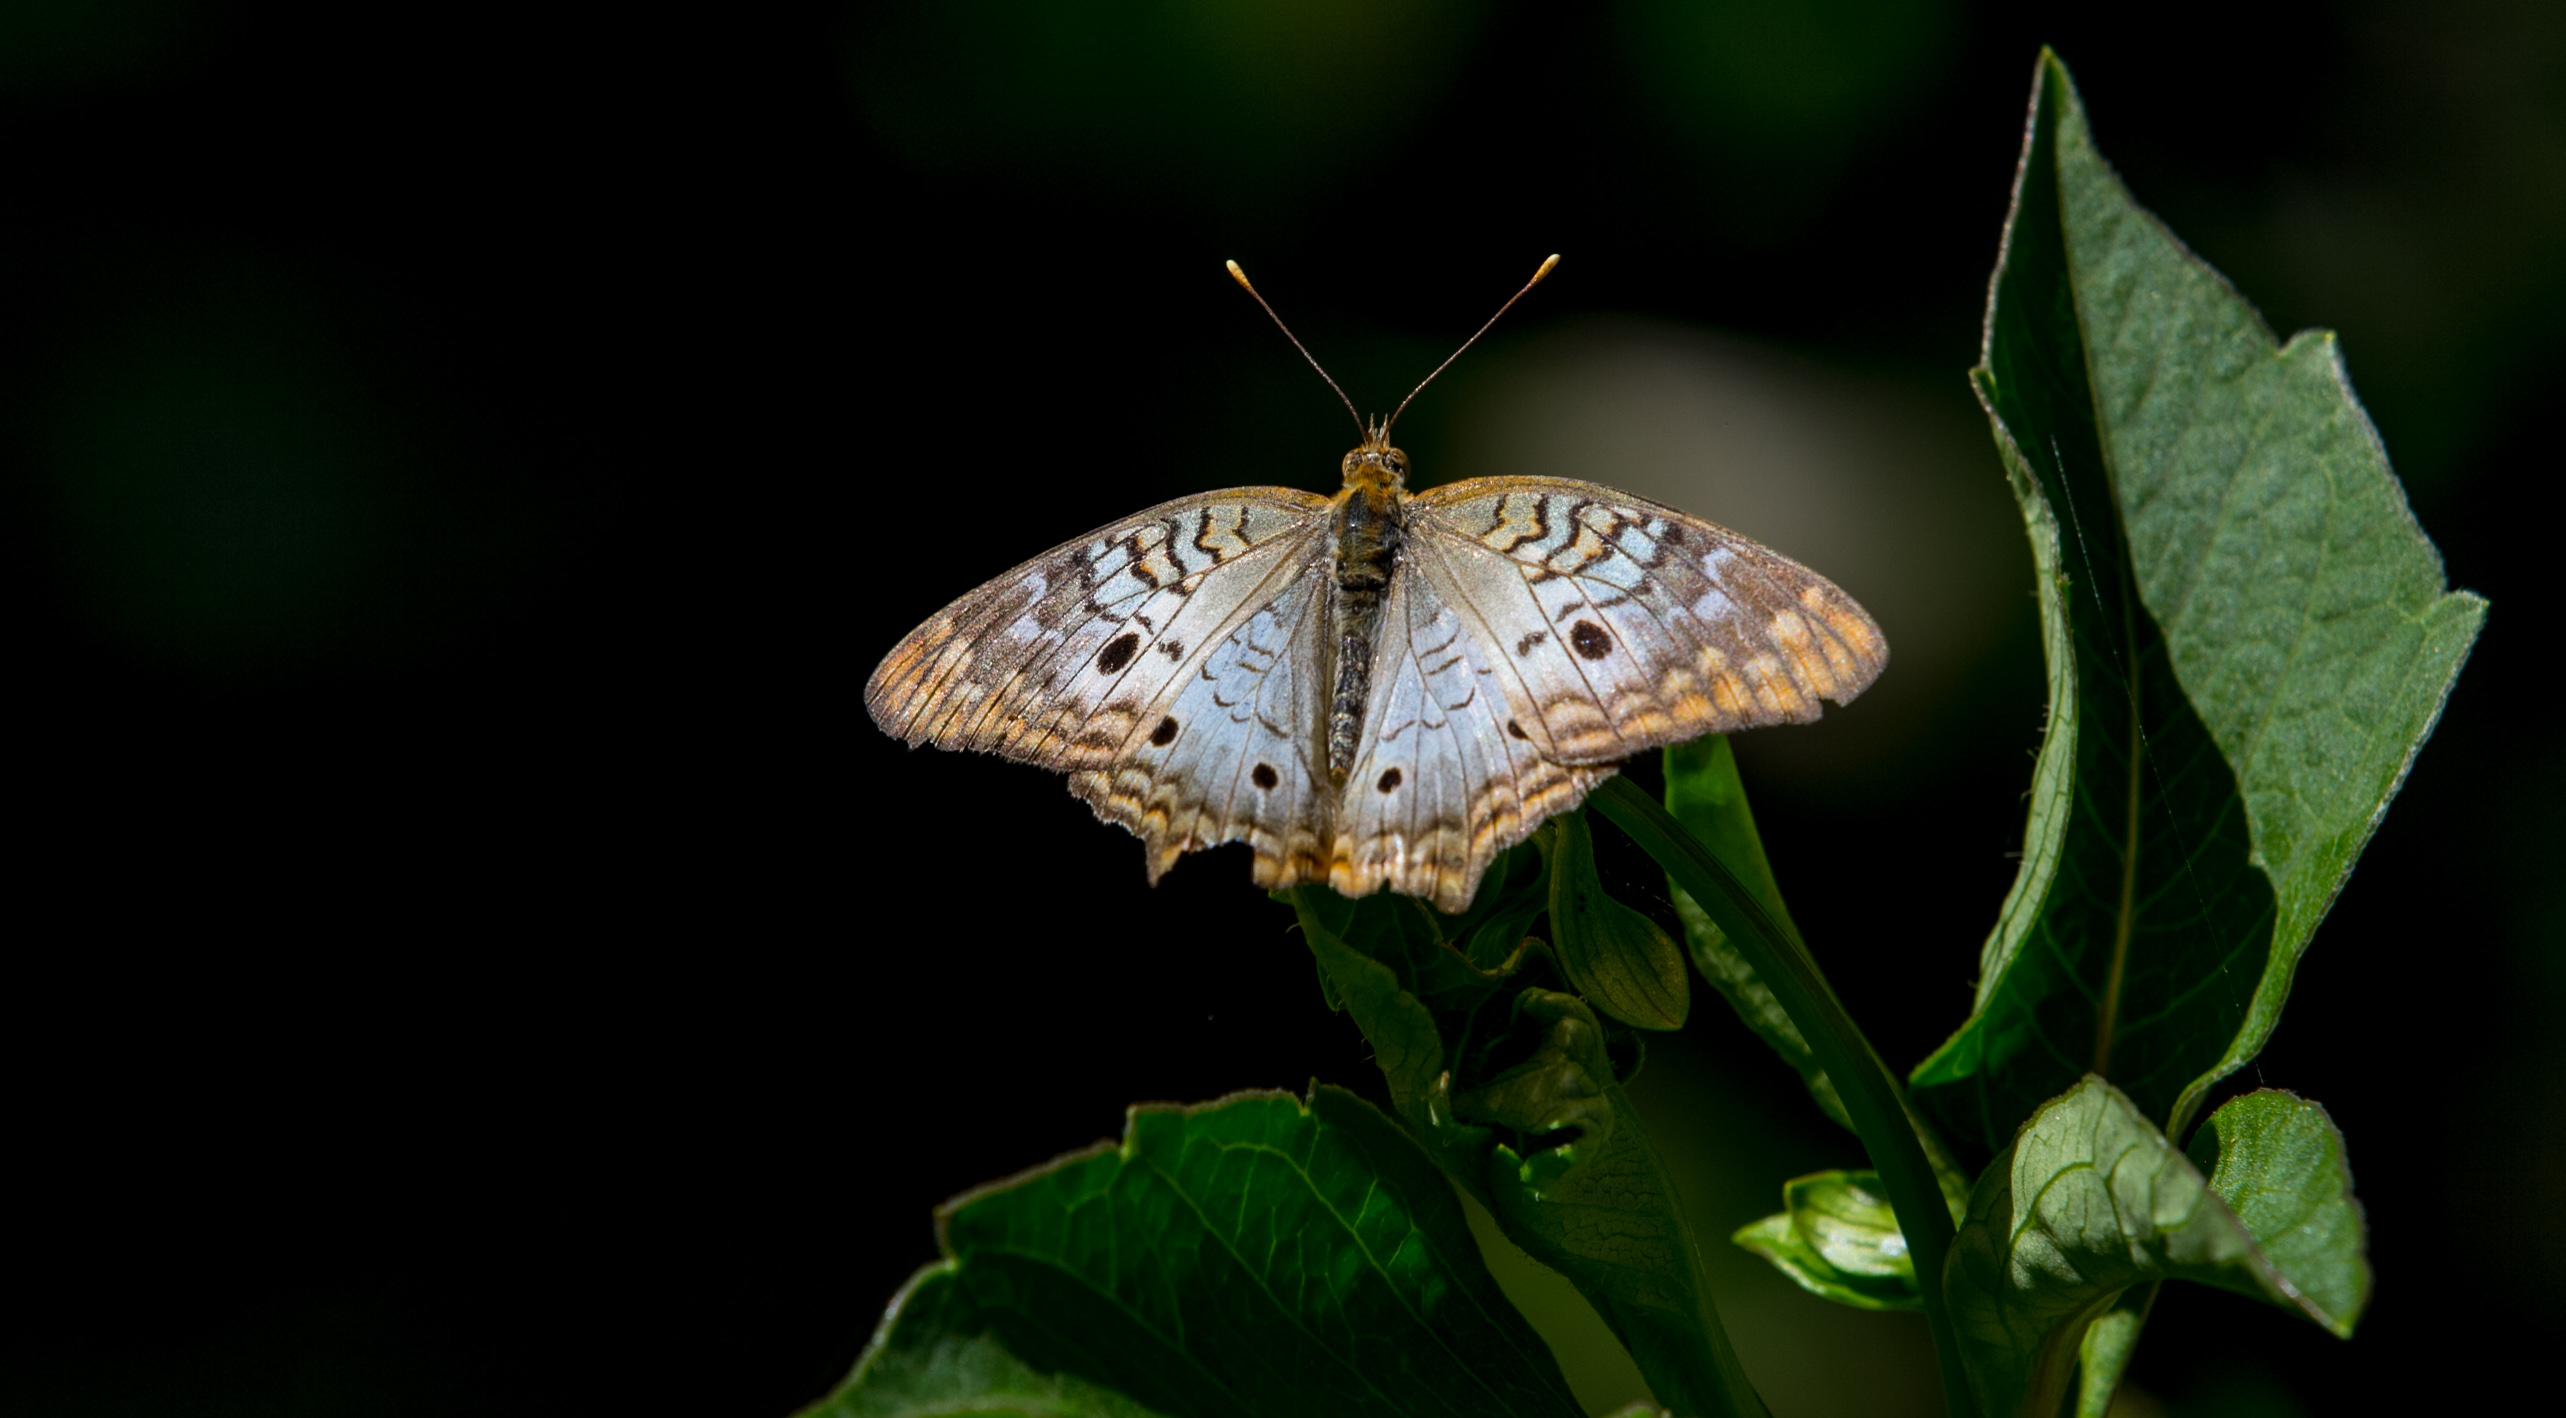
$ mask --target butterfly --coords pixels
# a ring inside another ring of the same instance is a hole
[[[1388,440],[1406,400],[1341,460],[1342,488],[1331,498],[1287,487],[1246,487],[1175,498],[1042,553],[956,600],[900,640],[869,678],[865,704],[878,727],[909,744],[984,751],[1068,773],[1069,790],[1142,839],[1153,884],[1186,852],[1244,840],[1260,887],[1322,882],[1350,897],[1388,888],[1461,913],[1493,858],[1552,815],[1573,808],[1627,756],[1708,733],[1818,718],[1821,699],[1847,703],[1885,667],[1888,646],[1870,615],[1825,578],[1738,533],[1592,482],[1536,477],[1481,478],[1409,493],[1407,455]],[[1553,255],[1498,316],[1553,269]],[[1229,272],[1265,305],[1234,261]]]

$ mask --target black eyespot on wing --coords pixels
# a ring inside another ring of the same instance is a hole
[[[1163,747],[1174,741],[1180,727],[1172,717],[1162,717],[1150,737],[1150,744]]]
[[[1609,634],[1591,621],[1579,620],[1572,626],[1569,638],[1573,646],[1580,655],[1590,660],[1599,660],[1611,651],[1613,642]]]
[[[1528,741],[1529,737],[1518,721],[1510,718],[1507,722],[1507,732],[1516,739]]]
[[[1127,666],[1139,651],[1140,637],[1135,633],[1127,632],[1108,643],[1099,655],[1096,662],[1098,669],[1107,674],[1117,673]]]
[[[1258,763],[1251,774],[1251,780],[1260,790],[1271,790],[1278,785],[1279,779],[1275,771],[1270,765]]]
[[[1392,767],[1384,772],[1380,777],[1377,784],[1378,790],[1385,795],[1397,788],[1402,780],[1402,772],[1398,767]]]

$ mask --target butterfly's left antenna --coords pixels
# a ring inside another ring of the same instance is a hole
[[[1360,434],[1369,441],[1370,433],[1350,399],[1282,321],[1262,295],[1258,293],[1235,260],[1225,262],[1229,274],[1257,301],[1286,337],[1339,396],[1356,423]]]
[[[1555,252],[1545,260],[1523,287],[1505,302],[1494,315],[1458,349],[1433,371],[1402,401],[1388,421],[1393,426],[1397,418],[1417,395],[1481,337],[1518,301],[1551,272],[1561,258]],[[1385,425],[1381,436],[1386,442],[1389,425]]]

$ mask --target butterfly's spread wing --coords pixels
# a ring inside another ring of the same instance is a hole
[[[955,601],[905,637],[876,668],[866,688],[866,707],[882,730],[911,744],[982,750],[1060,770],[1102,769],[1120,760],[1154,704],[1278,587],[1277,576],[1324,543],[1326,500],[1289,488],[1245,488],[1179,499],[1149,509],[1036,557]]]
[[[895,646],[867,684],[867,707],[880,727],[909,743],[984,750],[1070,772],[1071,790],[1144,839],[1152,881],[1186,851],[1245,838],[1256,854],[1255,879],[1272,887],[1325,876],[1328,800],[1323,744],[1328,500],[1290,488],[1249,488],[1174,500],[1036,557],[950,605]]]
[[[1406,560],[1452,606],[1502,667],[1496,676],[1517,732],[1556,763],[1599,764],[1700,734],[1817,718],[1820,698],[1846,702],[1872,682],[1886,662],[1887,645],[1873,621],[1851,598],[1812,571],[1732,531],[1606,487],[1564,479],[1506,478],[1467,481],[1427,492],[1410,501]]]
[[[1383,610],[1363,737],[1338,801],[1327,880],[1342,895],[1363,895],[1382,887],[1428,899],[1450,914],[1466,910],[1485,868],[1500,850],[1519,841],[1546,817],[1574,806],[1614,769],[1565,766],[1541,756],[1533,743],[1506,730],[1513,716],[1492,642],[1439,593],[1433,582],[1404,563],[1393,578]]]
[[[1069,786],[1105,819],[1122,824],[1143,839],[1153,883],[1188,851],[1244,839],[1254,852],[1253,879],[1269,889],[1325,878],[1331,804],[1322,728],[1328,696],[1323,649],[1330,589],[1326,540],[1317,538],[1280,561],[1225,634],[1213,640],[1141,712],[1138,731],[1112,766],[1072,772]]]

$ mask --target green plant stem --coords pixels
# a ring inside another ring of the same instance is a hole
[[[1740,950],[1803,1034],[1836,1086],[1892,1205],[1913,1261],[1951,1415],[1958,1418],[1975,1413],[1941,1279],[1956,1230],[1914,1126],[1903,1091],[1841,1004],[1794,930],[1771,913],[1736,876],[1643,790],[1618,775],[1595,789],[1588,802],[1630,836],[1700,904]]]

